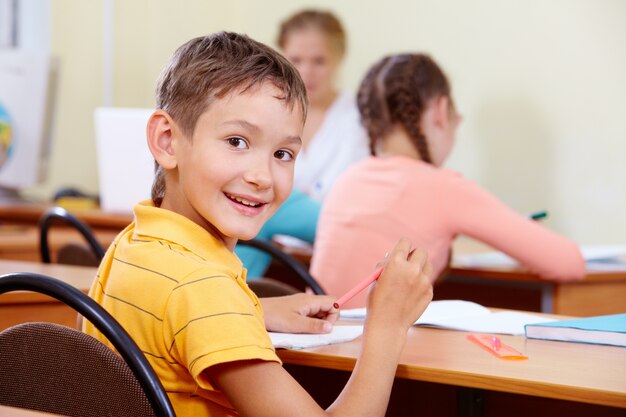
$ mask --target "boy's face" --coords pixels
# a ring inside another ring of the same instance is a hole
[[[198,120],[191,140],[173,129],[172,138],[172,149],[176,159],[176,166],[166,186],[166,195],[161,206],[184,215],[202,226],[221,240],[232,250],[238,239],[249,239],[255,237],[262,226],[275,212],[291,192],[295,159],[301,147],[301,136],[303,124],[302,110],[297,105],[291,109],[283,100],[277,99],[283,94],[271,83],[267,82],[244,93],[235,92],[214,101]]]

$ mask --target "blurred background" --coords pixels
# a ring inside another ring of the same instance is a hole
[[[464,119],[457,136],[458,143],[446,165],[477,181],[522,214],[548,209],[549,213],[548,226],[582,244],[624,243],[626,233],[626,2],[621,0],[517,0],[361,1],[240,0],[222,1],[190,0],[175,2],[160,0],[0,0],[0,47],[45,52],[55,57],[58,69],[49,158],[44,180],[21,191],[30,198],[47,200],[61,187],[74,187],[92,194],[99,194],[93,111],[99,106],[153,107],[155,82],[168,57],[180,44],[196,36],[220,30],[243,32],[274,47],[280,21],[305,6],[330,10],[340,18],[348,33],[348,48],[338,85],[354,93],[366,69],[384,54],[406,51],[429,53],[441,64],[451,81],[455,102]]]

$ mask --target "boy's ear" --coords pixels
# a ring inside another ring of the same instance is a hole
[[[162,110],[156,110],[150,117],[147,126],[147,141],[149,149],[157,163],[165,169],[174,169],[177,165],[175,154],[172,144],[173,132],[175,128],[173,120],[169,114]]]

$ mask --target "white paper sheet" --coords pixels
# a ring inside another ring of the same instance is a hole
[[[516,266],[520,264],[516,260],[501,252],[483,252],[483,253],[464,255],[454,255],[452,263],[453,267],[499,267]]]
[[[625,264],[624,257],[626,257],[626,245],[585,245],[580,248],[584,259],[590,267],[598,264],[597,262],[605,263],[606,270],[610,270],[610,265],[615,265],[618,267]],[[463,255],[455,255],[453,258],[453,265],[457,267],[492,267],[513,266],[520,265],[516,260],[501,252],[492,251],[475,254]]]
[[[431,302],[425,311],[415,324],[420,325],[438,327],[448,329],[476,332],[519,335],[524,334],[524,324],[545,322],[553,320],[532,313],[512,312],[507,311],[494,313],[482,305],[473,302],[458,300],[440,300]],[[357,309],[341,310],[341,319],[350,320],[364,320],[366,313],[366,308]]]
[[[461,317],[482,317],[492,314],[489,309],[477,303],[463,300],[439,300],[431,302],[424,312],[416,322],[416,324],[427,324],[438,323],[450,319],[455,319]]]
[[[587,245],[580,247],[583,254],[585,261],[600,261],[615,260],[626,255],[626,245]]]
[[[420,318],[415,322],[418,324],[428,321],[442,319],[450,317],[471,316],[478,316],[491,314],[490,310],[480,304],[468,301],[460,300],[437,300],[430,303]],[[340,318],[346,320],[364,320],[366,316],[366,308],[357,308],[355,309],[340,310]]]
[[[363,326],[359,325],[335,325],[331,333],[323,334],[297,334],[287,333],[269,332],[270,337],[275,348],[302,349],[350,341],[355,339],[361,335],[363,331]]]
[[[455,317],[433,320],[419,324],[455,330],[459,330],[471,332],[489,333],[519,335],[524,335],[524,327],[526,324],[546,322],[555,320],[529,313],[525,313],[509,311],[502,311],[479,316]]]
[[[611,272],[626,271],[626,261],[615,260],[613,261],[603,261],[600,260],[596,261],[590,261],[586,263],[586,267],[587,271],[592,272]]]

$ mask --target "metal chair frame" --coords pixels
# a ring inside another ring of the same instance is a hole
[[[100,260],[104,257],[105,251],[101,244],[97,241],[92,231],[87,224],[83,222],[63,208],[59,207],[52,207],[45,211],[41,217],[39,222],[40,236],[40,254],[43,263],[51,263],[50,251],[48,237],[50,226],[56,221],[60,220],[72,226],[79,231],[88,243],[96,259]]]
[[[0,294],[12,291],[31,291],[44,294],[56,299],[71,307],[88,320],[106,337],[124,359],[142,387],[157,416],[168,417],[175,417],[175,413],[167,395],[158,377],[137,345],[120,324],[106,310],[85,294],[76,288],[60,280],[45,275],[27,272],[18,272],[0,275]]]
[[[244,245],[252,247],[268,253],[276,260],[293,272],[304,285],[310,287],[315,294],[322,295],[326,294],[322,287],[308,271],[304,265],[288,254],[284,252],[270,243],[264,240],[254,238],[249,240],[242,240],[238,241],[238,245]]]

